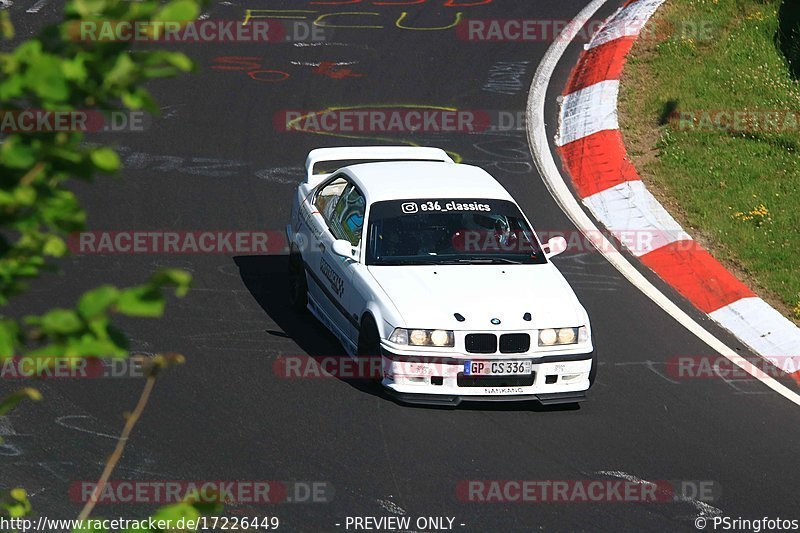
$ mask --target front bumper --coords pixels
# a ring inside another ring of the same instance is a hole
[[[383,385],[392,396],[405,403],[445,405],[455,406],[464,401],[538,401],[544,405],[581,402],[586,399],[586,392],[591,386],[590,377],[592,365],[596,363],[595,352],[562,355],[554,354],[507,357],[503,359],[530,360],[532,364],[532,374],[505,376],[469,376],[464,373],[465,360],[480,361],[497,360],[491,357],[475,355],[450,357],[432,356],[408,356],[390,352],[384,348],[382,352],[383,364]]]

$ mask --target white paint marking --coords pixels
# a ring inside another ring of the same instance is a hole
[[[608,0],[592,0],[566,28],[561,39],[556,40],[547,51],[538,68],[531,86],[527,108],[528,138],[534,161],[549,191],[560,207],[582,233],[600,235],[600,230],[581,208],[559,171],[550,149],[545,127],[545,101],[548,87],[555,69],[562,56],[581,28]],[[771,389],[800,407],[800,395],[780,383],[760,370],[704,328],[649,282],[606,238],[602,237],[598,250],[618,271],[649,298],[683,326],[712,348]]]
[[[800,370],[800,329],[792,322],[759,297],[743,298],[709,314],[713,319],[727,329],[734,331],[741,340],[785,372],[791,373]]]
[[[678,495],[678,501],[688,503],[694,507],[698,513],[698,517],[702,517],[709,518],[715,516],[719,516],[723,514],[722,510],[708,504],[708,503],[681,495]],[[657,486],[655,483],[642,479],[622,471],[597,471],[595,475],[603,475],[616,478],[643,485],[653,485]]]
[[[11,422],[7,416],[0,416],[0,437],[9,436],[16,436],[18,435],[12,426]]]
[[[648,19],[649,19],[665,0],[639,0],[639,1],[629,5],[619,10],[607,20],[608,23],[593,37],[587,48],[593,48],[622,37],[631,37],[639,35]]]
[[[619,88],[619,80],[606,80],[589,86],[564,96],[560,113],[561,119],[556,145],[562,146],[578,140],[601,131],[619,129],[617,111],[617,103]]]
[[[297,61],[290,61],[290,64],[297,66],[301,66],[318,67],[321,65],[321,62]],[[358,63],[358,61],[348,61],[344,62],[333,62],[333,65],[338,66],[349,66],[354,65]]]
[[[319,42],[305,43],[300,42],[292,44],[296,47],[309,47],[328,46],[332,46],[347,47],[351,46],[350,43],[328,42]]]
[[[101,437],[117,440],[119,440],[119,436],[102,433],[83,428],[79,426],[66,423],[65,420],[86,419],[92,419],[92,417],[87,415],[70,415],[59,417],[55,420],[55,423],[63,427]]]
[[[48,2],[50,0],[38,0],[34,5],[26,10],[26,13],[30,13],[34,14],[39,12]]]
[[[625,245],[628,250],[638,257],[676,241],[688,241],[692,239],[646,188],[642,182],[637,180],[622,183],[582,199],[583,204]]]
[[[397,515],[404,516],[408,513],[395,503],[388,499],[376,499],[377,503],[386,511]]]

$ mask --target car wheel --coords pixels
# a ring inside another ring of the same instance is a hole
[[[289,258],[289,301],[292,308],[298,313],[302,313],[307,310],[308,300],[308,289],[304,262],[300,253],[293,249],[290,253]]]
[[[362,321],[359,336],[357,351],[358,357],[380,357],[381,354],[380,339],[377,327],[373,318],[368,314]],[[377,376],[372,376],[369,381],[376,384],[382,382],[382,375]],[[374,368],[371,363],[366,366],[371,369]],[[381,364],[378,368],[383,368]]]
[[[373,318],[368,315],[363,319],[360,331],[358,345],[358,356],[380,356],[380,339],[377,328]]]

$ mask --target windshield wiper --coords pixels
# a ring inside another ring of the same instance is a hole
[[[522,261],[504,257],[486,257],[458,258],[438,256],[431,256],[427,257],[417,257],[406,259],[397,259],[382,261],[377,265],[389,266],[412,265],[447,265],[470,264],[525,264]]]
[[[516,260],[504,257],[478,257],[474,258],[466,259],[462,259],[456,260],[460,263],[477,264],[523,264],[523,261]]]

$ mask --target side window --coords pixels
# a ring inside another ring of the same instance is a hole
[[[338,177],[326,185],[318,192],[314,203],[317,209],[322,216],[330,226],[330,221],[333,210],[336,205],[338,199],[339,199],[348,183],[343,177]]]
[[[363,226],[365,210],[365,199],[354,185],[349,183],[337,203],[329,223],[332,232],[336,238],[348,240],[354,247],[360,243]]]
[[[315,200],[315,205],[335,238],[347,240],[355,247],[361,241],[365,210],[365,200],[356,187],[344,178],[339,177],[327,184],[319,191]]]

